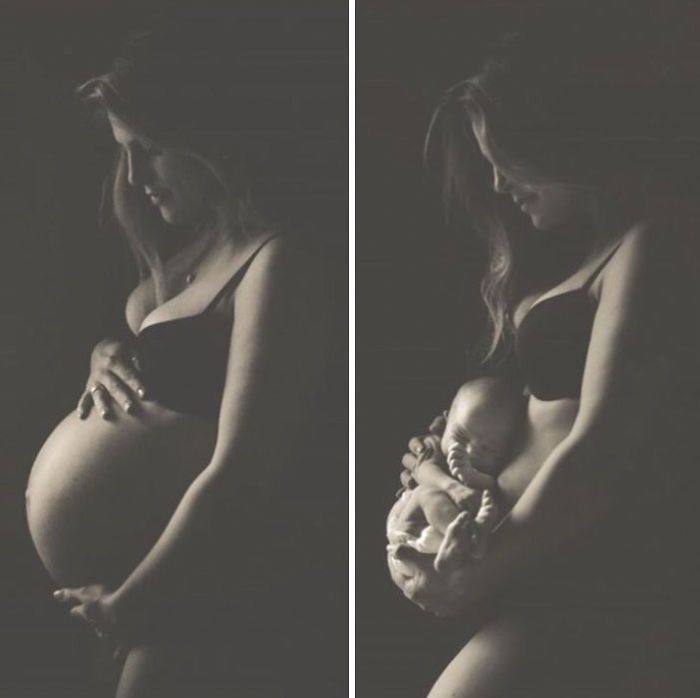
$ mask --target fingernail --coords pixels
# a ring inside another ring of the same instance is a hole
[[[104,419],[106,419],[108,415],[108,412],[104,409],[100,411],[101,417]]]
[[[423,452],[425,448],[423,444],[421,443],[416,446],[416,451],[417,453],[421,453]]]
[[[123,405],[124,409],[126,412],[130,412],[132,408],[132,403],[129,401],[125,401]]]
[[[145,391],[143,388],[139,388],[137,391],[139,397],[144,398],[145,396]]]
[[[52,595],[54,598],[59,600],[63,598],[63,591],[61,590],[57,590],[53,592]]]

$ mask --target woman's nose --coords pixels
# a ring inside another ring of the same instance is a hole
[[[498,169],[494,167],[493,170],[493,187],[496,192],[501,193],[506,193],[510,191],[510,184],[508,180]]]
[[[134,187],[143,186],[146,182],[145,164],[143,160],[139,155],[132,151],[127,153],[127,179],[130,185]]]

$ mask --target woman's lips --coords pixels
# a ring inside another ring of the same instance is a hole
[[[151,202],[155,205],[161,205],[168,195],[166,191],[163,190],[159,191],[148,191],[146,192]]]
[[[533,202],[537,195],[532,195],[521,199],[515,200],[515,202],[523,212],[527,212],[528,205]]]

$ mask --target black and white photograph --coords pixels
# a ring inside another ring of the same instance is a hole
[[[489,1],[381,2],[358,0],[356,23],[356,695],[366,698],[676,698],[700,695],[697,668],[700,556],[697,519],[700,358],[700,5],[692,2]]]
[[[4,163],[0,199],[3,270],[1,364],[2,523],[3,567],[0,600],[0,695],[4,698],[207,698],[339,697],[348,695],[348,169],[349,165],[348,4],[334,1],[124,2],[112,0],[9,1],[0,9],[0,137]]]

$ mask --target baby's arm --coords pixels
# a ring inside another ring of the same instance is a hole
[[[442,490],[438,488],[427,486],[420,486],[415,491],[420,506],[429,525],[436,529],[441,536],[444,536],[449,527],[461,511],[450,497]]]

